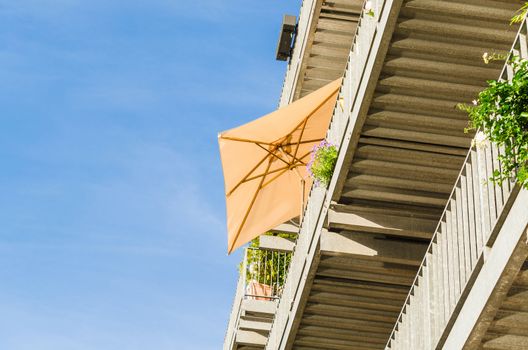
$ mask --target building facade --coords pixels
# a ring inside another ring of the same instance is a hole
[[[501,149],[486,141],[475,144],[471,133],[464,133],[468,115],[455,107],[460,103],[470,103],[490,79],[509,79],[514,72],[504,61],[483,62],[483,53],[508,54],[528,58],[527,23],[511,27],[509,20],[522,3],[516,0],[303,0],[295,40],[285,79],[280,104],[285,105],[340,77],[344,79],[326,138],[340,149],[337,164],[329,188],[313,187],[299,228],[287,224],[276,231],[299,232],[295,242],[270,236],[261,240],[259,248],[285,276],[261,296],[250,292],[256,290],[255,265],[243,265],[223,350],[290,349],[306,350],[377,349],[528,349],[528,191],[511,181],[498,185],[487,180],[500,166]],[[271,266],[268,259],[262,266]]]

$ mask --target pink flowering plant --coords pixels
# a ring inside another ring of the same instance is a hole
[[[330,183],[336,163],[338,154],[336,146],[323,139],[318,145],[313,147],[311,154],[311,160],[307,165],[307,169],[310,175],[314,180],[317,186],[321,185],[326,186]]]

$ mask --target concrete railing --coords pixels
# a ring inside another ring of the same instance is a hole
[[[245,249],[245,252],[241,275],[244,280],[244,298],[248,298],[258,300],[271,300],[278,299],[281,294],[291,258],[291,252],[267,250],[250,247]]]
[[[492,247],[519,189],[514,182],[499,185],[489,181],[494,171],[500,169],[499,155],[502,151],[495,145],[485,141],[474,143],[469,152],[436,230],[387,345],[385,349],[433,349],[442,347],[471,288],[483,264],[486,247]],[[527,39],[527,24],[523,22],[512,49],[511,54],[528,60]],[[500,78],[506,80],[513,74],[512,67],[506,64]]]
[[[300,13],[297,25],[297,32],[295,36],[295,43],[291,58],[288,63],[287,70],[283,84],[282,93],[280,98],[279,107],[285,106],[292,102],[295,92],[296,85],[301,68],[302,60],[308,42],[308,38],[310,31],[310,26],[313,16],[316,15],[315,7],[318,1],[316,0],[303,0],[301,6]]]
[[[275,302],[281,295],[288,268],[290,263],[291,255],[290,248],[286,246],[282,246],[278,244],[277,240],[269,240],[278,237],[263,236],[266,240],[265,248],[255,247],[249,247],[245,249],[235,296],[224,342],[224,350],[230,350],[235,348],[236,336],[240,321],[244,311],[244,300],[252,300],[268,302]],[[262,247],[264,238],[261,238],[260,243]]]
[[[344,74],[342,85],[326,139],[337,146],[341,146],[346,134],[347,125],[356,123],[353,111],[354,106],[359,107],[360,104],[355,102],[362,100],[360,85],[365,83],[365,79],[370,78],[364,74],[368,69],[367,64],[373,64],[372,56],[376,53],[370,55],[368,51],[374,46],[374,38],[381,26],[385,24],[380,22],[382,18],[383,11],[386,3],[392,3],[393,1],[378,0],[376,1],[371,1],[374,17],[361,15],[356,30]]]
[[[230,350],[234,348],[234,343],[236,339],[236,331],[238,327],[238,322],[240,318],[241,309],[241,305],[244,298],[245,287],[243,274],[240,274],[237,285],[235,297],[233,303],[232,309],[224,341],[224,350]]]
[[[309,277],[309,270],[317,256],[316,252],[318,248],[320,235],[336,185],[337,177],[343,165],[345,155],[361,109],[364,102],[364,96],[377,58],[381,41],[387,39],[384,35],[386,26],[389,20],[389,14],[396,4],[401,4],[401,0],[374,0],[372,4],[375,15],[371,17],[362,14],[359,20],[346,71],[327,137],[334,144],[339,147],[339,154],[333,178],[327,190],[320,187],[312,187],[304,213],[300,231],[296,244],[283,292],[280,299],[266,347],[270,350],[280,350],[288,347],[302,301],[308,291],[305,287]],[[303,11],[305,6],[312,1],[303,1]],[[289,71],[285,84],[290,82]]]

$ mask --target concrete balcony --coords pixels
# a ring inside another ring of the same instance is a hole
[[[283,91],[279,105],[283,106],[318,89],[328,83],[342,77],[362,9],[363,0],[303,0],[300,12],[295,45],[285,78],[283,87]]]
[[[259,247],[246,248],[243,262],[241,263],[240,274],[232,310],[224,343],[224,350],[251,350],[264,349],[275,313],[278,300],[281,294],[284,281],[289,265],[293,242],[286,239],[274,236],[262,236],[259,241]],[[283,229],[290,229],[290,227],[279,227]]]
[[[459,174],[471,144],[472,135],[463,133],[468,117],[454,107],[461,102],[470,102],[485,85],[486,80],[498,77],[503,66],[497,63],[485,65],[481,57],[484,52],[508,53],[518,29],[508,25],[509,19],[518,7],[518,1],[480,1],[372,0],[374,16],[360,15],[344,75],[343,84],[327,138],[339,147],[339,156],[334,176],[328,188],[312,188],[287,278],[266,346],[268,350],[289,349],[311,350],[332,349],[384,349],[398,319],[439,222],[444,216],[446,204],[452,205],[451,194],[466,193],[452,188],[460,185]],[[295,100],[297,84],[304,84],[305,77],[292,65],[287,75],[282,101]],[[288,82],[293,74],[295,83]]]
[[[488,180],[494,171],[500,169],[499,156],[501,149],[488,142],[471,147],[448,202],[388,343],[386,349],[526,349],[528,342],[528,284],[526,279],[528,266],[528,190],[519,188],[515,183],[494,184]],[[510,54],[528,59],[527,24],[523,22]],[[500,79],[509,80],[513,73],[512,66],[505,64]]]

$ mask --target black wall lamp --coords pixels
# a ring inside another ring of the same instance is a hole
[[[276,60],[287,61],[291,57],[295,40],[296,30],[296,17],[289,15],[284,15],[277,48],[276,55]]]

